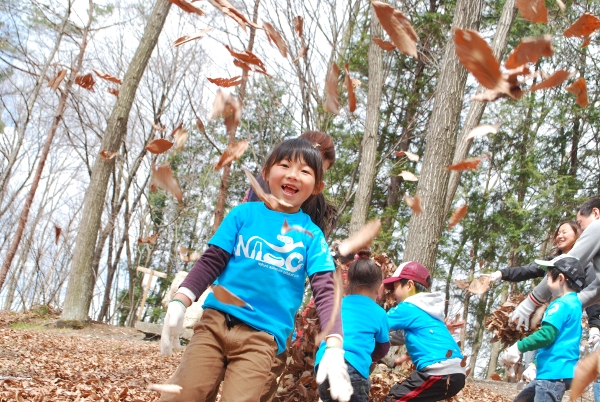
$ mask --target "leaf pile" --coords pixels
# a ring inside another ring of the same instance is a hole
[[[492,343],[500,340],[505,347],[511,346],[513,344],[517,341],[534,332],[538,328],[533,328],[525,332],[522,327],[517,331],[514,325],[509,325],[509,316],[515,309],[520,302],[524,300],[525,295],[517,295],[512,297],[499,307],[494,310],[490,316],[486,318],[485,326],[488,331],[492,331],[494,335],[491,341]]]

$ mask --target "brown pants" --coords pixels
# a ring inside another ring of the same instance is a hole
[[[206,309],[200,321],[194,328],[194,334],[182,357],[182,361],[174,374],[167,382],[182,386],[181,394],[162,394],[160,401],[204,402],[218,387],[220,380],[224,378],[220,402],[255,402],[259,400],[269,374],[278,347],[272,335],[252,328],[242,323],[228,328],[224,314],[213,309]]]

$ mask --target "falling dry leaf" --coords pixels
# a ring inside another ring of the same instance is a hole
[[[397,151],[399,152],[395,152],[395,155],[399,157],[405,156],[410,160],[416,162],[420,159],[419,155],[406,151]]]
[[[225,151],[222,154],[219,160],[215,166],[213,170],[219,170],[224,166],[228,165],[234,161],[239,159],[244,153],[247,149],[249,145],[247,140],[242,140],[235,143],[229,144]]]
[[[307,46],[303,46],[300,51],[297,57],[295,58],[293,62],[295,63],[297,61],[301,58],[305,56],[306,56],[307,50],[308,50]]]
[[[403,178],[403,180],[408,181],[418,181],[418,176],[409,171],[402,171],[398,176]]]
[[[212,83],[218,86],[223,87],[230,87],[239,85],[243,82],[241,76],[234,76],[236,77],[228,78],[211,78],[207,77],[207,80]]]
[[[96,74],[99,78],[115,83],[121,85],[123,81],[118,78],[113,76],[106,73],[104,73],[96,69],[92,69]]]
[[[146,146],[146,151],[147,149],[150,153],[157,154],[161,154],[169,150],[173,145],[173,143],[165,139],[160,138],[152,141]]]
[[[340,105],[337,84],[338,82],[339,68],[336,63],[332,63],[331,67],[327,76],[325,86],[325,102],[324,106],[325,110],[338,115],[340,114],[339,109]]]
[[[375,219],[368,222],[362,226],[360,230],[341,242],[338,247],[338,250],[341,256],[346,256],[355,253],[359,250],[369,246],[378,235],[381,229],[381,222],[379,219]]]
[[[227,15],[236,21],[242,28],[246,33],[246,24],[258,29],[262,28],[256,24],[252,21],[248,20],[241,12],[234,7],[226,0],[208,0],[213,6]]]
[[[455,314],[457,315],[452,319],[447,318],[443,320],[448,330],[451,334],[455,334],[459,333],[461,329],[465,328],[465,323],[461,318],[459,314]],[[458,342],[458,345],[460,349],[460,342]]]
[[[496,134],[501,124],[502,123],[497,123],[493,125],[480,125],[472,129],[469,133],[465,139],[465,141],[468,141],[474,138],[484,136],[491,133]]]
[[[210,120],[218,116],[224,116],[224,122],[228,134],[234,134],[241,121],[241,103],[238,99],[219,89],[216,96],[213,104],[213,108],[208,118]]]
[[[596,380],[600,372],[600,350],[598,350],[578,361],[575,369],[575,373],[571,384],[570,393],[571,401],[576,401],[583,393],[590,383],[597,381]]]
[[[180,394],[182,387],[178,385],[174,384],[148,384],[148,389],[168,394]]]
[[[477,94],[471,97],[471,100],[475,101],[486,102],[492,102],[497,100],[501,98],[507,97],[508,96],[504,93],[494,90],[487,90],[485,91]]]
[[[479,165],[484,157],[485,156],[478,156],[480,157],[469,158],[452,165],[450,165],[444,168],[444,170],[462,171],[467,170],[472,170],[477,169]]]
[[[450,348],[446,353],[446,358],[450,358],[451,357],[453,352],[452,351]]]
[[[154,123],[151,123],[154,129],[159,132],[164,132],[166,129],[166,127],[161,127],[161,126]]]
[[[352,114],[356,109],[356,98],[354,92],[354,88],[351,77],[350,76],[348,68],[348,63],[346,63],[344,67],[345,73],[345,84],[348,94],[348,98],[349,110]]]
[[[288,208],[292,207],[292,205],[284,201],[277,199],[274,195],[266,193],[255,178],[250,171],[243,167],[243,169],[249,181],[257,196],[271,209],[276,211],[280,211],[282,206]]]
[[[62,229],[55,224],[55,244],[58,245],[58,244],[62,230]]]
[[[303,18],[300,16],[296,16],[298,17],[293,18],[292,22],[293,22],[294,29],[300,38],[304,37],[303,36]]]
[[[468,289],[469,287],[469,282],[464,280],[456,279],[455,278],[455,283],[459,289],[464,290]]]
[[[316,336],[315,341],[315,345],[319,345],[329,334],[335,323],[340,311],[343,294],[344,293],[343,288],[342,270],[337,267],[333,275],[334,283],[334,304],[331,313],[330,319],[322,329],[322,331]]]
[[[213,293],[215,297],[219,302],[236,306],[240,307],[244,307],[249,309],[254,310],[252,306],[237,296],[221,285],[213,286]]]
[[[527,63],[536,63],[540,57],[551,57],[554,53],[554,49],[551,42],[551,35],[547,34],[539,37],[530,37],[522,38],[519,44],[511,53],[508,57],[505,63],[505,67],[508,69],[513,69],[518,67]]]
[[[185,43],[198,39],[202,38],[206,33],[207,32],[211,30],[212,28],[208,27],[210,28],[206,28],[199,32],[192,35],[186,36],[181,37],[175,40],[172,45],[175,47],[178,47]]]
[[[471,282],[469,286],[468,291],[474,294],[482,294],[488,290],[490,286],[491,282],[491,277],[489,276],[480,276],[479,278],[475,279]]]
[[[523,18],[535,23],[544,23],[548,22],[548,11],[545,5],[545,0],[516,0],[515,7],[520,11]]]
[[[48,85],[52,90],[56,90],[58,88],[65,77],[67,73],[67,69],[64,69],[59,71],[57,75],[53,79],[49,81]]]
[[[75,83],[83,88],[88,90],[94,93],[94,89],[95,81],[91,73],[81,76],[77,76],[75,80]]]
[[[289,225],[289,224],[285,218],[281,230],[281,234],[285,234],[291,231],[297,231],[297,232],[305,234],[312,238],[314,238],[314,237],[313,233],[299,225]]]
[[[384,40],[380,38],[372,38],[372,41],[375,43],[384,50],[389,51],[391,51],[395,49],[396,48],[394,44],[388,41]]]
[[[577,97],[576,102],[579,106],[584,107],[588,106],[589,104],[585,79],[582,77],[580,77],[569,86],[564,89],[572,93]]]
[[[107,88],[107,92],[117,97],[119,96],[119,90],[115,88],[109,88],[111,87]]]
[[[500,65],[494,56],[492,50],[484,39],[476,31],[456,29],[454,37],[456,48],[456,54],[460,61],[467,70],[472,73],[479,83],[485,88],[502,92],[508,94],[509,90],[508,84],[505,80],[500,70]]]
[[[111,152],[107,150],[103,150],[98,154],[106,161],[108,161],[114,158],[115,158],[119,151]]]
[[[158,233],[156,233],[152,235],[145,238],[138,238],[138,243],[141,244],[155,244],[158,238]]]
[[[188,139],[188,130],[181,129],[176,132],[174,138],[174,148],[175,150],[179,150],[183,149],[184,146]]]
[[[171,194],[177,199],[180,204],[182,203],[183,194],[181,189],[176,179],[174,178],[173,173],[169,166],[169,163],[166,163],[153,170],[152,181],[151,185],[165,190]]]
[[[590,42],[591,44],[591,39],[592,39],[591,35],[585,37],[583,42],[581,46],[579,47],[583,48],[589,46]]]
[[[495,373],[494,372],[491,376],[490,374],[490,379],[494,380],[495,381],[503,381],[501,376],[499,374]]]
[[[590,35],[600,27],[600,19],[594,15],[589,13],[585,13],[580,17],[568,28],[563,33],[565,37],[580,37],[582,38]]]
[[[258,71],[266,74],[266,70],[264,64],[257,56],[250,52],[246,51],[238,52],[232,49],[227,45],[225,46],[229,52],[234,58],[239,60],[248,65],[256,66],[257,70],[252,71]]]
[[[463,219],[466,215],[468,210],[468,206],[466,204],[461,206],[460,206],[455,209],[451,217],[448,226],[449,231],[451,229]]]
[[[200,118],[197,118],[196,123],[197,128],[203,133],[206,133],[204,124]]]
[[[182,122],[171,132],[170,136],[173,137],[175,136],[178,131],[183,129],[183,122]]]
[[[284,41],[281,35],[275,29],[270,23],[263,21],[263,27],[267,36],[269,40],[273,42],[283,57],[286,58],[287,56],[287,46]]]
[[[561,69],[556,71],[553,75],[542,81],[538,84],[533,85],[528,89],[533,92],[537,90],[550,88],[555,87],[562,84],[565,80],[572,76],[572,73]]]
[[[407,205],[412,209],[413,213],[417,214],[417,215],[422,213],[422,211],[420,203],[420,196],[416,195],[413,197],[415,198],[411,197],[407,192],[404,197],[404,199]]]
[[[395,46],[401,53],[418,58],[416,43],[418,40],[418,36],[406,16],[389,4],[379,1],[373,1],[372,4],[382,27],[386,32]]]
[[[197,261],[200,257],[200,253],[196,252],[194,252],[190,254],[188,249],[186,247],[182,246],[180,248],[180,253],[179,251],[181,261],[185,263]]]

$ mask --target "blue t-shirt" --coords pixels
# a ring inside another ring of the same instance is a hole
[[[582,316],[582,305],[575,292],[571,292],[553,301],[546,310],[541,323],[549,323],[558,329],[558,335],[554,342],[549,346],[539,349],[537,356],[537,379],[548,380],[570,379],[574,377],[575,368],[580,354],[579,349],[582,333],[582,328],[581,324]]]
[[[420,308],[408,302],[402,302],[388,312],[388,318],[390,329],[395,330],[404,330],[407,352],[419,372],[432,364],[438,363],[453,358],[463,358],[460,349],[443,321],[432,316]],[[446,356],[449,350],[453,351],[450,357]]]
[[[344,336],[343,346],[345,351],[344,356],[345,360],[350,364],[365,378],[369,378],[369,369],[372,362],[371,355],[375,347],[375,342],[380,343],[385,343],[389,341],[389,328],[385,310],[368,297],[361,295],[354,294],[346,296],[342,300],[342,304],[341,313]],[[315,368],[318,366],[325,351],[326,342],[322,342],[316,356]]]
[[[218,278],[220,284],[252,306],[254,310],[221,303],[211,294],[206,298],[203,308],[213,308],[230,314],[254,328],[272,334],[277,342],[279,354],[285,350],[287,339],[293,329],[293,318],[303,299],[305,278],[319,272],[336,270],[322,231],[311,220],[309,216],[302,212],[287,214],[270,210],[261,202],[243,203],[233,209],[222,222],[209,244],[217,246],[232,254],[227,266]],[[291,231],[282,236],[281,231],[285,219],[291,225],[298,225],[312,233],[314,237],[298,231]]]

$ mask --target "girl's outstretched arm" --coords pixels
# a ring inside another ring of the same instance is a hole
[[[226,251],[217,246],[211,245],[208,248],[196,263],[182,283],[177,293],[181,293],[190,298],[193,303],[205,291],[207,287],[213,283],[226,267],[231,255]]]
[[[309,278],[315,302],[315,307],[322,326],[326,325],[330,320],[334,304],[334,292],[333,271],[329,271],[325,272],[320,272],[316,273]],[[343,336],[341,317],[341,313],[338,312],[333,326],[328,336],[337,336],[342,342]]]

